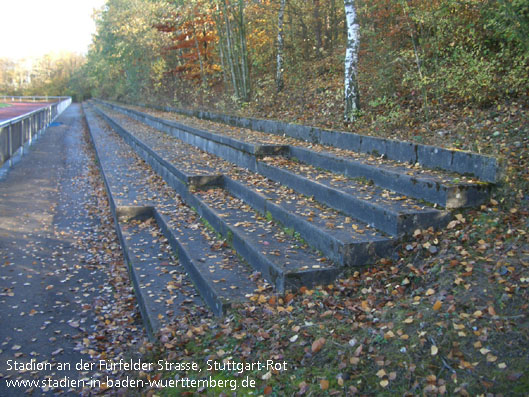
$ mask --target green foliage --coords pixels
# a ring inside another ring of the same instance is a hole
[[[109,0],[95,16],[97,31],[86,59],[78,55],[44,56],[28,71],[14,61],[0,59],[0,91],[9,94],[71,95],[78,101],[94,96],[137,102],[154,102],[192,106],[252,109],[254,101],[263,111],[277,99],[271,98],[275,77],[278,0],[247,2],[225,1]],[[484,106],[509,98],[526,96],[529,89],[529,3],[524,0],[433,0],[426,2],[418,0],[357,0],[357,10],[361,30],[359,88],[365,108],[362,118],[388,125],[397,125],[404,119],[403,107],[427,118],[436,108],[456,104]],[[312,101],[322,101],[322,114],[339,114],[343,101],[343,60],[346,40],[343,2],[288,0],[286,4],[284,19],[284,96],[298,113],[304,112]],[[230,23],[232,39],[232,58],[228,57],[226,21]]]
[[[360,78],[364,83],[371,105],[379,111],[392,111],[393,102],[381,107],[381,98],[397,98],[417,104],[427,113],[433,105],[462,103],[480,106],[490,104],[507,97],[526,95],[529,85],[529,4],[521,0],[486,1],[476,0],[434,0],[427,2],[415,0],[376,0],[363,2],[359,8],[363,38],[363,53],[360,60],[363,66]]]
[[[167,43],[163,35],[154,28],[155,19],[157,10],[167,4],[162,1],[136,0],[108,0],[104,8],[96,16],[97,33],[89,52],[87,66],[85,70],[87,78],[95,96],[117,99],[141,100],[147,95],[153,94],[162,86],[159,79],[163,72],[160,68],[164,66],[162,52],[163,45]]]
[[[75,85],[71,82],[79,72],[85,62],[84,57],[78,54],[65,52],[67,53],[47,54],[39,58],[33,58],[15,61],[8,60],[4,59],[0,60],[0,92],[10,95],[47,95],[51,96],[70,95],[75,98],[77,97]]]

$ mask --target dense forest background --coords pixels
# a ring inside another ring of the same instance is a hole
[[[110,0],[95,15],[97,31],[87,55],[63,54],[47,56],[29,65],[4,59],[0,60],[0,92],[7,94],[70,94],[77,100],[96,97],[132,102],[167,104],[175,106],[208,108],[233,113],[239,112],[328,126],[343,125],[344,103],[344,62],[347,40],[347,29],[343,0],[298,0]],[[360,27],[358,79],[362,120],[392,126],[408,122],[412,113],[414,119],[427,120],[454,106],[482,108],[509,100],[526,100],[529,89],[529,3],[524,0],[358,0],[354,2]]]

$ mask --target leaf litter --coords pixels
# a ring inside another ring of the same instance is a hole
[[[511,161],[503,187],[495,191],[492,200],[478,209],[461,210],[445,230],[419,230],[402,245],[397,259],[382,259],[372,266],[352,271],[334,284],[310,289],[305,288],[279,296],[263,291],[249,298],[251,304],[233,308],[232,317],[208,323],[210,340],[205,333],[199,337],[188,333],[182,346],[194,349],[170,353],[172,357],[190,357],[203,361],[211,351],[236,346],[235,354],[242,359],[255,360],[267,357],[281,357],[291,361],[292,372],[275,374],[262,380],[262,390],[270,388],[279,393],[303,395],[318,394],[323,390],[332,394],[379,394],[384,390],[405,395],[425,394],[462,395],[497,393],[522,396],[529,388],[527,381],[527,321],[529,274],[529,247],[527,233],[528,156],[507,137],[499,149]],[[156,353],[163,357],[169,353],[162,349]],[[233,338],[232,329],[237,329],[239,338]],[[328,341],[319,349],[321,338]],[[178,333],[178,326],[170,332]]]

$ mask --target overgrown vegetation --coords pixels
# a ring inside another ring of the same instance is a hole
[[[282,58],[284,88],[277,94],[276,77],[278,16],[281,1],[264,0],[252,2],[220,0],[171,1],[167,0],[109,0],[96,16],[98,29],[85,63],[70,56],[54,60],[48,56],[40,60],[31,78],[16,76],[20,67],[3,60],[0,90],[8,94],[25,93],[74,94],[79,100],[93,96],[126,101],[160,103],[188,107],[197,107],[286,118],[303,122],[323,120],[318,124],[338,123],[342,128],[344,63],[346,36],[346,26],[343,2],[333,0],[329,2],[292,0],[286,1],[281,25],[283,33]],[[414,0],[355,1],[361,32],[359,62],[359,79],[363,122],[378,123],[398,128],[411,113],[422,121],[433,119],[442,111],[455,106],[488,107],[508,99],[527,97],[529,87],[529,7],[524,0],[483,1],[479,0],[436,0],[425,2]]]
[[[528,153],[529,118],[523,108],[513,102],[509,105],[465,112],[464,122],[442,139],[468,147],[475,143],[484,151],[493,152],[506,163],[504,181],[494,190],[490,200],[479,208],[457,211],[445,230],[417,230],[401,244],[395,257],[381,259],[367,267],[349,270],[335,284],[278,295],[263,284],[247,302],[230,309],[224,319],[205,318],[198,309],[163,329],[156,344],[146,343],[143,349],[151,361],[197,362],[203,371],[158,371],[136,374],[142,379],[180,379],[188,376],[193,379],[239,380],[238,384],[247,377],[256,381],[255,389],[237,389],[237,395],[322,395],[447,395],[527,395],[529,384],[527,344],[529,339],[527,310],[529,306],[529,199],[529,157]],[[240,373],[232,369],[207,370],[207,361],[251,363],[271,361],[288,363],[286,371],[250,370]],[[180,388],[143,390],[148,395],[232,395],[228,387],[200,390]],[[451,129],[453,120],[437,121],[439,127]],[[464,137],[464,125],[477,126]]]
[[[431,2],[383,0],[357,2],[361,33],[359,82],[363,114],[354,124],[343,125],[343,86],[345,43],[345,22],[342,2],[286,1],[284,20],[284,88],[277,93],[275,59],[276,22],[280,2],[247,2],[245,9],[251,95],[248,101],[236,95],[229,66],[221,61],[217,38],[213,40],[196,27],[207,26],[214,35],[220,18],[214,2],[173,3],[169,9],[160,1],[155,13],[134,12],[134,17],[162,15],[165,24],[172,20],[175,28],[160,31],[152,21],[140,25],[157,39],[150,57],[129,56],[134,36],[120,29],[129,39],[115,41],[122,46],[117,54],[109,46],[111,21],[121,19],[120,2],[113,0],[99,18],[100,29],[84,72],[97,82],[92,93],[112,99],[212,109],[225,112],[287,120],[494,154],[507,164],[504,184],[494,192],[493,199],[479,209],[461,211],[445,231],[420,230],[401,246],[397,258],[382,260],[365,269],[353,269],[334,285],[277,296],[265,286],[250,299],[250,303],[233,308],[223,320],[188,315],[160,332],[158,344],[146,343],[143,351],[151,360],[194,361],[204,368],[207,360],[251,362],[273,360],[288,362],[288,371],[248,371],[242,374],[227,370],[201,372],[200,378],[239,379],[249,376],[258,382],[253,395],[473,395],[486,394],[523,395],[527,393],[527,308],[529,277],[527,144],[529,127],[526,98],[529,84],[527,40],[528,8],[523,1],[440,0]],[[137,374],[152,379],[197,378],[197,373],[164,372]],[[144,391],[152,394],[185,395],[189,389]],[[142,62],[142,75],[132,76],[134,62]],[[202,392],[229,395],[230,389]],[[174,34],[182,27],[187,36]],[[242,396],[250,390],[238,390]],[[141,0],[132,3],[143,7]]]
[[[216,1],[110,0],[97,17],[98,32],[85,63],[69,86],[82,99],[93,95],[117,100],[204,108],[226,112],[286,120],[492,154],[503,160],[505,176],[489,202],[477,209],[460,211],[445,231],[419,230],[400,247],[397,258],[383,259],[364,269],[352,269],[337,284],[278,296],[265,287],[250,298],[250,304],[235,307],[223,321],[190,314],[162,331],[157,344],[146,343],[142,351],[149,360],[195,361],[203,365],[208,359],[220,361],[230,358],[250,362],[269,359],[288,361],[288,371],[244,373],[258,381],[257,395],[484,395],[488,393],[525,396],[529,390],[528,356],[529,217],[529,118],[527,98],[529,91],[529,4],[522,0],[362,0],[356,2],[361,30],[359,78],[362,112],[356,123],[343,125],[343,86],[345,43],[345,19],[342,1],[286,0],[284,20],[284,88],[277,93],[275,44],[280,0],[244,2],[244,20],[250,89],[249,98],[237,94],[237,80],[242,80],[241,57],[237,76],[234,80],[227,57],[226,23],[241,23],[240,2]],[[185,373],[141,373],[139,378],[174,378]],[[232,34],[240,38],[232,49],[242,55],[241,26],[233,26]],[[215,379],[238,378],[233,371],[211,372]],[[185,395],[185,389],[170,392]]]
[[[345,16],[342,2],[286,1],[284,21],[284,91],[279,97],[275,92],[277,21],[279,1],[240,2],[212,1],[175,2],[134,0],[111,0],[97,18],[99,29],[84,72],[97,84],[92,84],[94,94],[112,99],[166,103],[189,107],[214,107],[224,111],[257,111],[268,102],[285,107],[292,105],[293,117],[300,118],[304,112],[323,111],[326,118],[340,118],[343,106],[343,59],[345,52]],[[436,0],[429,2],[398,0],[357,1],[361,35],[359,83],[363,113],[370,121],[382,115],[391,123],[398,122],[404,106],[428,119],[435,116],[437,109],[454,105],[489,106],[503,99],[526,96],[529,86],[529,6],[523,1]],[[325,93],[326,109],[311,109],[306,94],[309,82],[314,82],[317,95]],[[243,82],[250,84],[248,94],[242,86]],[[228,45],[229,38],[233,41],[231,51]]]

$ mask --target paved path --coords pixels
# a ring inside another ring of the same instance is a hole
[[[105,268],[108,259],[103,250],[93,248],[106,240],[98,223],[100,218],[90,213],[89,209],[94,207],[94,194],[87,177],[89,160],[88,144],[85,139],[80,105],[72,105],[57,120],[60,125],[51,126],[25,157],[12,168],[0,186],[0,396],[19,396],[29,389],[40,395],[43,391],[41,387],[8,388],[6,381],[20,379],[42,379],[46,374],[55,379],[67,378],[77,380],[84,375],[73,367],[80,360],[90,361],[87,351],[93,337],[95,313],[91,310],[96,299],[110,289]],[[14,371],[15,361],[29,364],[33,358],[35,363],[52,363],[54,367],[46,371]],[[60,371],[59,363],[70,363],[71,370]],[[68,391],[69,387],[61,387],[61,391]],[[48,392],[54,394],[58,392],[52,388]]]

